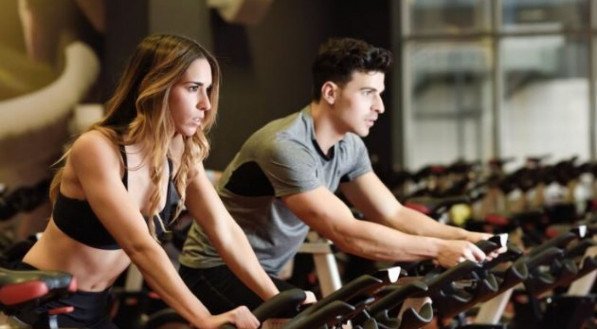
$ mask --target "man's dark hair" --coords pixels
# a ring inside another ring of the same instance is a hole
[[[388,71],[392,61],[392,56],[391,52],[383,48],[372,46],[364,41],[350,38],[331,38],[321,46],[312,66],[313,87],[312,96],[314,101],[318,101],[321,97],[321,87],[327,81],[331,81],[342,86],[349,82],[352,76],[353,72],[371,72],[376,71],[384,73]]]

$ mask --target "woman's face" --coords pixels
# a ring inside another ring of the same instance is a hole
[[[212,73],[210,65],[206,59],[201,58],[193,61],[180,80],[174,84],[171,90],[168,101],[171,114],[175,127],[177,133],[181,134],[188,137],[193,135],[201,128],[206,116],[206,112],[211,109],[211,105],[209,97],[209,90],[212,84]]]

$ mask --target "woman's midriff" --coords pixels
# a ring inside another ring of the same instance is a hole
[[[130,264],[130,260],[122,249],[114,250],[105,250],[93,248],[74,240],[66,235],[56,227],[51,219],[49,224],[39,240],[25,256],[22,261],[41,270],[54,270],[67,272],[73,274],[77,280],[79,290],[93,292],[103,291],[110,287],[118,277]]]

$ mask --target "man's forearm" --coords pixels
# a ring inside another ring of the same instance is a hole
[[[334,243],[337,247],[346,252],[370,259],[381,261],[417,261],[430,258],[435,258],[442,248],[444,240],[431,237],[418,236],[401,231],[378,223],[367,221],[359,221],[355,220],[354,225],[347,229],[328,236]]]
[[[468,239],[468,231],[458,227],[442,224],[431,218],[417,211],[404,206],[402,206],[396,215],[396,218],[391,219],[391,225],[392,227],[405,233],[421,236],[425,236],[446,239]]]

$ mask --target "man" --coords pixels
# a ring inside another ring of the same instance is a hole
[[[402,206],[372,170],[367,151],[361,137],[367,136],[374,123],[385,110],[381,95],[385,88],[384,79],[391,62],[391,53],[358,40],[345,38],[331,40],[323,45],[312,67],[314,89],[312,102],[301,111],[271,122],[253,134],[246,142],[224,172],[218,186],[218,191],[228,210],[244,230],[262,266],[273,277],[293,258],[311,228],[330,240],[343,251],[374,260],[391,261],[416,261],[431,259],[444,266],[450,267],[466,259],[481,261],[487,256],[472,243],[489,236],[441,224],[415,211]],[[230,273],[198,225],[194,225],[189,233],[181,258],[181,275],[194,293],[198,294],[212,312],[220,312],[241,304],[251,307],[259,305],[262,301]],[[364,216],[366,220],[355,219],[346,204],[333,193],[338,189]],[[281,281],[275,280],[281,290],[286,289]]]

